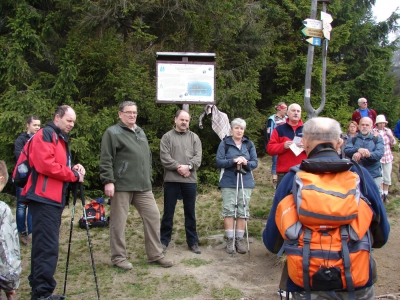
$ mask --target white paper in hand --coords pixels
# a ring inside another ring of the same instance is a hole
[[[295,155],[297,156],[304,150],[303,148],[299,148],[295,143],[292,143],[290,146],[290,148]]]

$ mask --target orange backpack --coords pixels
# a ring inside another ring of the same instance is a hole
[[[317,160],[315,166],[316,172],[310,172],[313,168],[310,160],[304,160],[300,167],[290,169],[296,173],[293,184],[292,193],[284,198],[278,205],[275,217],[275,221],[282,237],[284,238],[283,250],[287,257],[288,275],[295,284],[304,288],[308,295],[310,291],[323,291],[346,290],[352,293],[355,288],[364,286],[369,281],[370,255],[372,244],[369,229],[373,215],[369,202],[362,195],[359,188],[360,180],[357,174],[349,170],[353,164],[347,160],[335,161],[342,166],[327,169],[340,169],[335,173],[321,172],[322,162]],[[306,171],[301,167],[306,167]]]
[[[99,198],[96,200],[92,200],[87,204],[85,205],[86,217],[88,224],[89,228],[96,227],[107,227],[108,225],[108,218],[106,218],[104,204],[103,206],[104,200],[103,198]],[[83,215],[79,221],[79,226],[84,229],[86,228],[86,223],[84,217]]]

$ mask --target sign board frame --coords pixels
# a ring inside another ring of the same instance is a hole
[[[157,52],[156,67],[156,103],[192,104],[216,104],[216,70],[215,53],[170,52]]]

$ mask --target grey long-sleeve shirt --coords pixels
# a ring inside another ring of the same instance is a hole
[[[163,135],[160,144],[160,159],[164,169],[164,182],[178,182],[197,183],[197,175],[196,170],[200,167],[202,158],[202,145],[198,135],[188,130],[185,132],[179,132],[173,129]],[[190,176],[186,178],[181,176],[177,171],[178,165],[189,165],[190,163],[193,167]]]

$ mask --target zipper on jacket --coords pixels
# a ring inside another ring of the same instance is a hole
[[[45,175],[44,180],[42,187],[42,192],[45,192],[46,190],[47,184],[48,176],[46,176]]]
[[[118,174],[118,178],[122,178],[122,177],[126,170],[128,165],[128,162],[124,161],[123,161],[120,168],[119,167]]]

